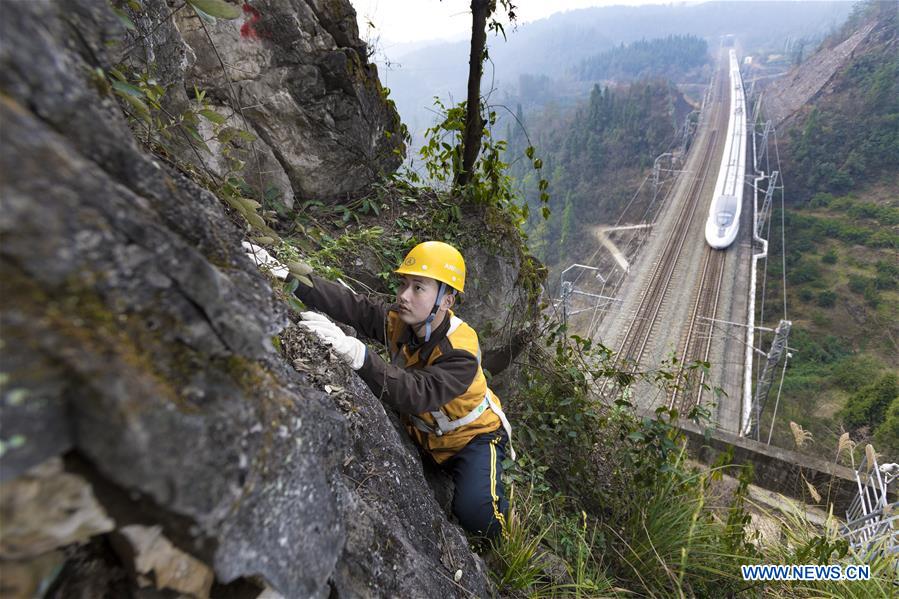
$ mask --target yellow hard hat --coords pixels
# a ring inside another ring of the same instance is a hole
[[[400,274],[421,276],[437,280],[444,283],[460,292],[464,292],[464,286],[466,269],[463,257],[457,249],[447,243],[436,241],[427,241],[417,245],[408,253],[403,262],[394,272]]]

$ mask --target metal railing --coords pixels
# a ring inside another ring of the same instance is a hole
[[[889,484],[899,477],[899,465],[893,464],[879,465],[870,444],[866,449],[866,453],[855,474],[858,490],[858,494],[846,512],[846,523],[843,528],[843,535],[854,549],[861,553],[867,553],[872,551],[894,553],[899,551],[899,501],[890,502],[888,494]]]

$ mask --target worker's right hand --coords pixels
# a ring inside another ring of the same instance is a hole
[[[359,340],[347,335],[335,324],[325,316],[311,311],[299,313],[302,320],[299,325],[314,334],[324,343],[332,347],[335,353],[343,359],[353,370],[357,370],[365,364],[366,346]]]

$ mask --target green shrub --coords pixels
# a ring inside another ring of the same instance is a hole
[[[812,323],[819,329],[827,329],[831,327],[832,321],[830,317],[824,312],[820,310],[813,310],[812,315]]]
[[[865,293],[864,297],[867,305],[873,308],[877,308],[880,304],[881,298],[878,292],[873,287]]]
[[[837,295],[834,291],[830,290],[825,290],[818,293],[817,300],[818,305],[822,307],[833,307],[836,303]]]
[[[865,426],[870,426],[873,430],[886,420],[886,411],[899,395],[899,384],[895,373],[887,373],[875,382],[863,387],[853,394],[841,412],[844,422],[847,427],[855,429]]]
[[[855,392],[879,378],[885,368],[882,362],[873,356],[862,354],[857,354],[838,361],[832,368],[831,380],[833,384],[844,391]]]
[[[877,248],[890,248],[899,249],[899,236],[891,231],[886,229],[881,229],[870,235],[870,237],[866,239],[866,245]]]
[[[877,286],[876,279],[860,275],[850,275],[848,285],[850,290],[857,294],[862,295],[865,300],[866,304],[876,308],[880,301],[880,297]]]
[[[809,260],[801,259],[796,267],[792,271],[788,273],[791,281],[798,284],[807,283],[820,280],[821,275],[821,271],[819,266]]]
[[[875,282],[875,288],[884,290],[889,289],[895,289],[899,284],[899,263],[893,261],[879,260],[875,266],[876,271]]]
[[[833,194],[821,192],[814,195],[809,202],[809,206],[813,208],[818,208],[827,207],[833,202],[834,198]]]
[[[852,292],[860,295],[864,295],[875,288],[874,279],[861,275],[853,274],[849,276],[848,287]]]
[[[893,399],[889,407],[885,421],[875,430],[875,441],[877,444],[877,449],[891,460],[895,461],[899,456],[899,397]]]
[[[792,330],[791,337],[791,346],[796,347],[798,352],[794,361],[794,368],[810,363],[831,364],[850,354],[849,350],[845,341],[833,335],[818,336],[800,328]]]
[[[821,257],[821,261],[826,264],[832,265],[837,263],[838,259],[837,253],[835,249],[831,248]]]

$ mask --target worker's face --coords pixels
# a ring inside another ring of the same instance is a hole
[[[409,275],[403,275],[397,291],[397,303],[399,307],[399,315],[402,321],[408,324],[417,324],[427,319],[435,302],[439,289],[439,283],[433,279]],[[444,296],[434,324],[442,320],[443,314],[453,305],[454,297],[448,293]]]

